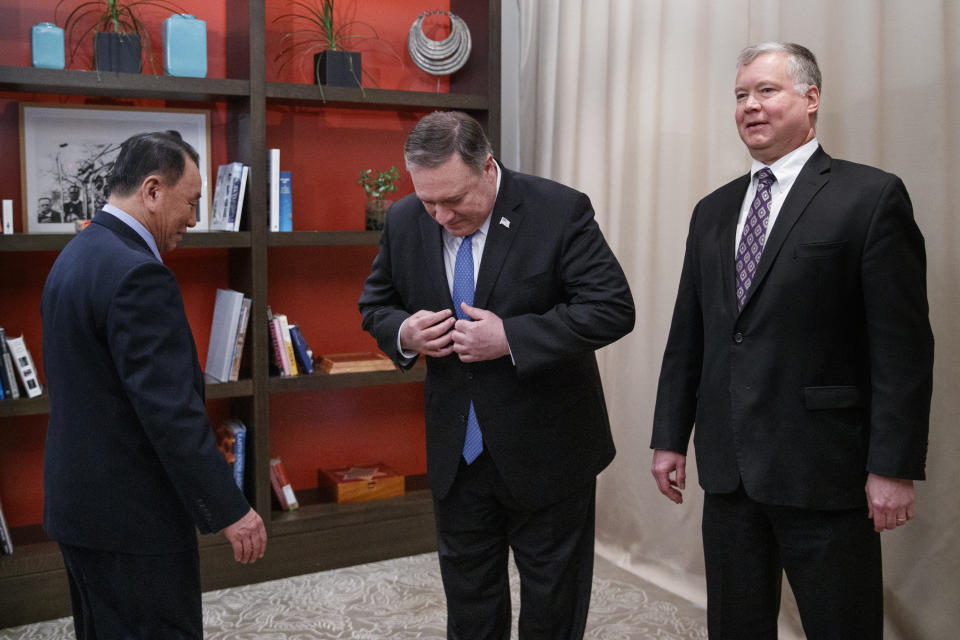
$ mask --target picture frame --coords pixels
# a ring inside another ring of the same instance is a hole
[[[210,111],[199,109],[169,109],[63,104],[20,103],[20,145],[23,227],[24,233],[74,233],[82,221],[92,219],[106,201],[104,190],[107,176],[123,142],[132,135],[145,132],[175,130],[198,152],[202,184],[196,226],[187,231],[209,231],[210,137]]]

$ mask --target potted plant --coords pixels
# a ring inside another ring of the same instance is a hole
[[[347,50],[348,45],[355,47],[370,42],[379,42],[388,47],[392,56],[403,62],[391,45],[380,38],[374,27],[365,22],[357,20],[343,20],[335,12],[335,0],[295,0],[289,3],[299,10],[275,17],[274,22],[290,19],[305,27],[284,34],[280,42],[280,48],[274,60],[283,60],[280,69],[299,55],[307,55],[313,52],[313,73],[315,84],[324,85],[362,87],[361,80],[363,75],[361,52]],[[369,36],[353,32],[359,28],[366,30]]]
[[[366,214],[366,230],[383,230],[386,213],[393,201],[384,197],[384,193],[395,192],[400,179],[400,171],[393,165],[389,170],[381,171],[372,169],[362,170],[358,182],[364,189],[367,195]]]
[[[138,73],[142,70],[142,49],[144,45],[148,52],[152,69],[156,72],[149,36],[146,27],[135,12],[148,7],[180,14],[186,12],[176,5],[164,0],[85,0],[74,7],[64,20],[64,30],[71,50],[70,57],[71,63],[81,45],[85,42],[87,34],[94,34],[94,68],[99,71],[116,71]],[[73,0],[60,0],[55,9],[55,17],[59,14],[64,4],[71,4]]]

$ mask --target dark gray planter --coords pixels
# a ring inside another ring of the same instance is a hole
[[[102,32],[96,32],[95,37],[95,47],[94,56],[95,66],[98,71],[105,72],[110,71],[132,73],[140,73],[142,69],[141,41],[140,36],[133,34],[121,34]]]
[[[318,84],[335,86],[356,87],[361,86],[362,71],[361,62],[361,53],[341,50],[326,50],[314,55],[315,79]]]

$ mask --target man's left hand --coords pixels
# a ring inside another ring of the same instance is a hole
[[[874,530],[880,532],[893,529],[904,524],[914,517],[914,485],[913,480],[880,476],[870,473],[867,479],[865,490],[869,509],[868,516],[874,520]]]
[[[462,362],[476,362],[495,359],[510,354],[509,348],[502,321],[497,315],[492,312],[461,303],[461,308],[472,320],[457,320],[451,335],[455,351]]]

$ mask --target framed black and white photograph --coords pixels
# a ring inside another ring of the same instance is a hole
[[[23,199],[24,231],[28,233],[73,233],[81,221],[92,219],[106,201],[106,179],[119,152],[120,144],[130,136],[144,132],[175,130],[198,152],[202,181],[201,198],[198,204],[197,225],[189,231],[207,231],[209,227],[208,195],[210,170],[209,112],[205,110],[157,109],[105,106],[60,105],[20,103],[21,178]]]

